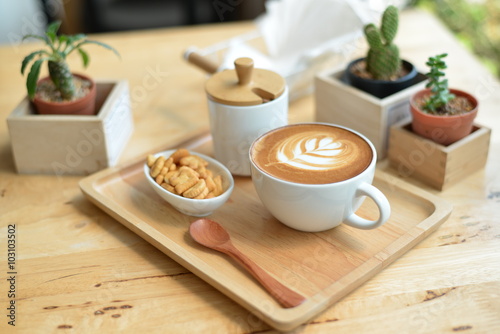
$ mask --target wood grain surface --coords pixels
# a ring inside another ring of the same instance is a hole
[[[16,174],[5,119],[26,94],[24,79],[19,72],[21,59],[40,45],[27,42],[0,47],[0,114],[3,120],[0,124],[0,282],[0,333],[268,333],[277,333],[272,327],[181,265],[86,199],[78,185],[82,178]],[[477,93],[481,108],[476,121],[492,128],[490,152],[486,168],[465,177],[453,187],[441,192],[432,189],[408,176],[405,181],[453,204],[453,213],[436,231],[369,280],[292,332],[299,333],[492,333],[500,331],[500,156],[500,84],[432,15],[417,11],[402,12],[398,41],[403,55],[422,69],[430,55],[446,52],[450,85]],[[118,60],[105,50],[88,47],[92,60],[85,72],[97,78],[124,78],[129,80],[135,131],[119,161],[124,164],[167,146],[172,146],[208,130],[208,114],[204,89],[207,74],[182,59],[183,52],[190,45],[205,47],[254,29],[251,23],[222,23],[214,25],[97,35],[91,37],[110,44],[120,51],[122,59]],[[9,225],[16,225],[15,327],[8,325],[9,290],[7,244]],[[311,95],[290,104],[290,122],[314,120],[314,103]],[[395,177],[396,173],[382,161],[378,168]],[[76,71],[83,71],[76,56],[69,61]],[[352,57],[365,52],[365,45],[359,44]],[[144,201],[144,207],[156,204]],[[319,285],[325,277],[318,277]]]

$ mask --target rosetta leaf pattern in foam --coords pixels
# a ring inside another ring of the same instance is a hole
[[[326,170],[335,168],[345,164],[347,162],[351,145],[349,145],[343,140],[338,140],[330,136],[313,134],[306,135],[302,134],[297,134],[286,139],[277,153],[277,159],[279,163],[286,164],[297,168],[309,170]]]

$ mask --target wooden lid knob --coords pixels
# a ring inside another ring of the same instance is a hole
[[[254,68],[254,61],[250,58],[239,58],[234,61],[235,66],[235,70],[225,70],[214,74],[207,82],[205,88],[209,99],[222,104],[241,106],[258,105],[277,98],[282,95],[285,90],[286,83],[283,77],[272,71],[262,69]]]
[[[252,80],[252,76],[253,68],[254,64],[252,59],[250,58],[239,58],[234,62],[235,66],[235,69],[237,74],[238,80],[239,85],[248,85]]]

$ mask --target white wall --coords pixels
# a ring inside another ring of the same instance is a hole
[[[42,10],[41,2],[37,0],[0,0],[0,44],[14,44],[19,43],[25,34],[43,34],[47,23],[46,17]]]

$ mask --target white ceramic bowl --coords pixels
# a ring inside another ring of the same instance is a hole
[[[191,154],[199,156],[204,159],[209,163],[208,168],[216,175],[222,175],[222,184],[224,191],[222,194],[216,197],[208,199],[191,199],[174,194],[168,191],[155,182],[155,181],[150,175],[150,169],[146,163],[144,165],[144,173],[148,182],[159,196],[160,196],[180,212],[187,215],[201,217],[209,215],[227,201],[234,187],[234,181],[232,175],[226,167],[216,160],[205,155],[195,152],[190,152]],[[160,152],[154,155],[156,157],[163,156],[167,159],[176,149]]]

